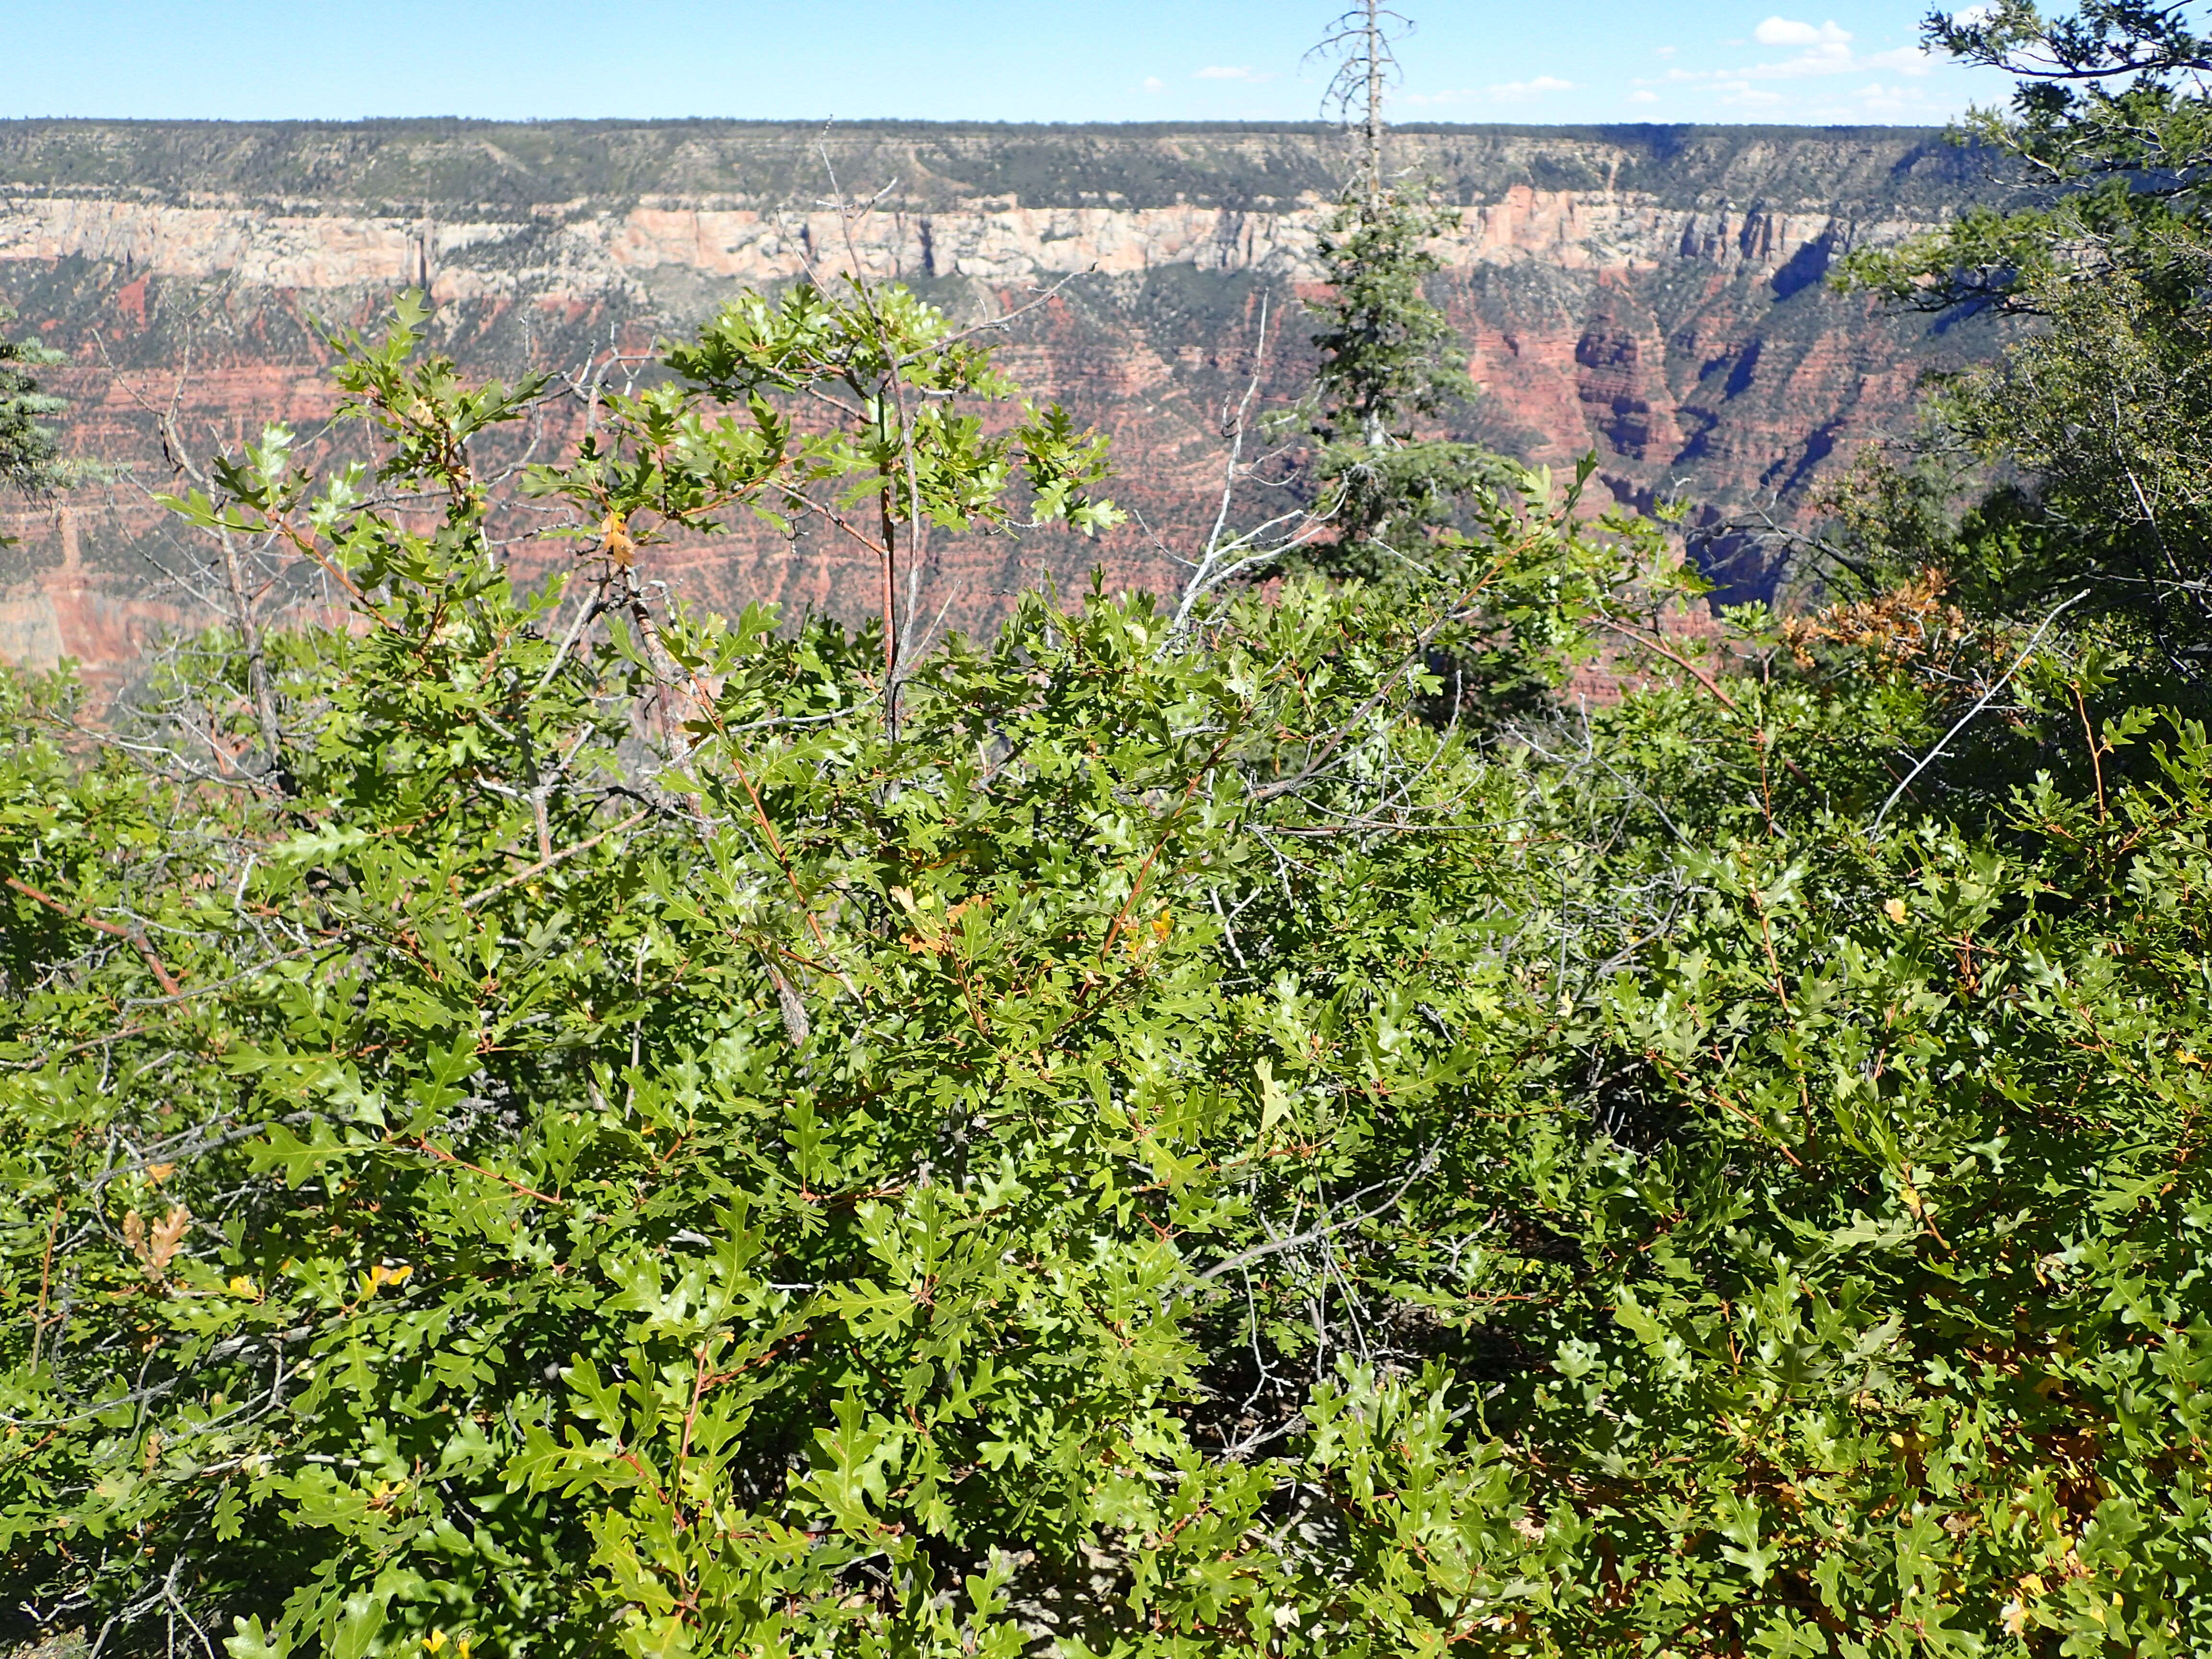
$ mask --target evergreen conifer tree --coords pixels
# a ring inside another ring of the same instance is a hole
[[[1394,180],[1386,172],[1382,99],[1396,65],[1390,52],[1390,25],[1410,30],[1408,20],[1370,0],[1337,19],[1319,50],[1340,58],[1329,101],[1364,135],[1362,166],[1320,241],[1329,295],[1312,306],[1319,326],[1311,339],[1322,356],[1315,382],[1310,432],[1316,447],[1315,475],[1340,529],[1334,541],[1315,548],[1310,562],[1330,574],[1381,583],[1436,574],[1433,534],[1452,525],[1470,495],[1504,488],[1510,470],[1492,451],[1422,429],[1463,409],[1477,394],[1462,359],[1461,337],[1425,288],[1442,267],[1431,244],[1461,227],[1458,210],[1440,202],[1429,182]]]
[[[60,356],[34,341],[16,342],[0,335],[0,495],[10,491],[35,499],[67,482],[67,470],[59,459],[57,434],[44,422],[66,407],[64,400],[42,391],[28,369],[60,361]],[[14,313],[0,307],[0,325],[12,319]],[[0,534],[0,549],[12,545],[13,538]]]
[[[33,341],[15,342],[0,336],[0,485],[27,495],[38,495],[58,486],[64,481],[56,433],[44,422],[66,407],[63,399],[42,392],[29,369],[61,361],[59,355]],[[14,313],[0,307],[0,325],[12,320]]]

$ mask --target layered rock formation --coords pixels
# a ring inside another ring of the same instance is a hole
[[[397,287],[425,285],[440,305],[441,343],[480,374],[581,368],[696,323],[732,291],[862,258],[966,316],[1002,313],[1066,281],[1011,331],[1007,363],[1025,383],[1115,435],[1123,477],[1116,491],[1146,521],[1097,546],[981,538],[941,547],[934,577],[955,624],[982,625],[1040,571],[1070,586],[1096,561],[1116,580],[1170,584],[1218,466],[1220,401],[1248,369],[1263,299],[1279,322],[1264,375],[1276,399],[1292,395],[1311,367],[1294,300],[1317,279],[1314,246],[1347,155],[1334,131],[1317,128],[794,127],[716,123],[506,125],[448,122],[315,126],[0,122],[0,303],[70,359],[50,380],[75,401],[70,447],[110,465],[112,482],[0,521],[21,545],[0,556],[0,657],[120,665],[149,630],[191,620],[193,547],[148,500],[173,479],[159,431],[166,417],[187,450],[209,453],[276,419],[312,432],[333,410],[313,319],[366,323]],[[1820,279],[1842,251],[1942,223],[1984,189],[1977,158],[1908,130],[1432,128],[1395,132],[1394,165],[1427,175],[1466,210],[1434,290],[1462,331],[1483,397],[1463,430],[1532,460],[1565,464],[1593,449],[1613,495],[1634,504],[1680,496],[1708,524],[1753,512],[1802,515],[1819,478],[1872,436],[1902,428],[1918,375],[1990,349],[1984,329],[1941,330],[1826,291]],[[847,610],[865,605],[872,574],[831,549],[746,535],[662,553],[662,577],[726,606],[755,597]],[[1721,541],[1711,552],[1741,587],[1762,580],[1755,556]],[[877,204],[857,226],[823,203],[834,188]],[[538,437],[557,445],[573,413],[553,408]]]

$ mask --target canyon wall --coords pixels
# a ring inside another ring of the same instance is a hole
[[[1073,587],[1095,562],[1115,581],[1169,586],[1217,487],[1222,402],[1249,373],[1263,301],[1276,322],[1262,378],[1279,405],[1312,367],[1297,300],[1316,283],[1316,240],[1350,156],[1327,127],[1047,127],[419,122],[313,125],[0,122],[0,304],[68,360],[46,379],[74,402],[66,441],[106,475],[57,505],[1,504],[0,658],[44,664],[65,655],[117,673],[153,633],[196,619],[192,580],[205,556],[150,500],[176,480],[175,447],[204,456],[278,419],[313,437],[335,409],[319,325],[368,325],[397,288],[424,285],[437,303],[439,343],[477,374],[574,370],[696,325],[733,291],[861,258],[967,318],[1031,307],[1008,332],[1005,361],[1026,386],[1113,434],[1121,474],[1115,493],[1144,520],[1094,545],[1054,537],[967,538],[939,547],[931,580],[952,625],[986,626],[1018,588],[1046,577]],[[1594,450],[1611,495],[1635,506],[1676,497],[1705,526],[1805,517],[1822,478],[1871,439],[1905,429],[1918,377],[1991,350],[1990,324],[1941,326],[1828,291],[1821,279],[1840,253],[1939,225],[1989,191],[1979,156],[1905,129],[1419,127],[1394,131],[1392,167],[1427,177],[1464,212],[1431,290],[1460,329],[1482,398],[1458,421],[1463,434],[1556,465]],[[659,551],[655,576],[725,608],[757,598],[848,611],[866,607],[872,574],[836,547],[747,532]],[[1718,536],[1702,552],[1739,593],[1771,580],[1753,540]],[[557,447],[579,414],[554,405],[530,438]],[[876,205],[857,225],[825,204],[836,191]]]

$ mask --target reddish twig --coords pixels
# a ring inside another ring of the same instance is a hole
[[[462,1168],[499,1182],[515,1191],[545,1203],[567,1208],[569,1201],[544,1193],[496,1172],[467,1161],[417,1135],[397,1144],[418,1151],[440,1161]]]
[[[3,878],[5,885],[71,920],[130,944],[143,959],[166,993],[173,997],[182,995],[181,986],[163,963],[141,930],[102,921],[88,914],[79,915],[58,900],[13,876]]]

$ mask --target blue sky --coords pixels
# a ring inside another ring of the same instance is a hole
[[[0,116],[263,118],[453,114],[504,118],[574,117],[904,118],[1030,120],[1313,119],[1327,73],[1303,58],[1331,18],[1330,0],[0,0],[9,73],[0,80]],[[1919,55],[1916,0],[1399,0],[1418,27],[1400,49],[1406,70],[1392,109],[1397,119],[1464,121],[1730,121],[1940,123],[1971,103],[2000,100],[2007,83]]]

